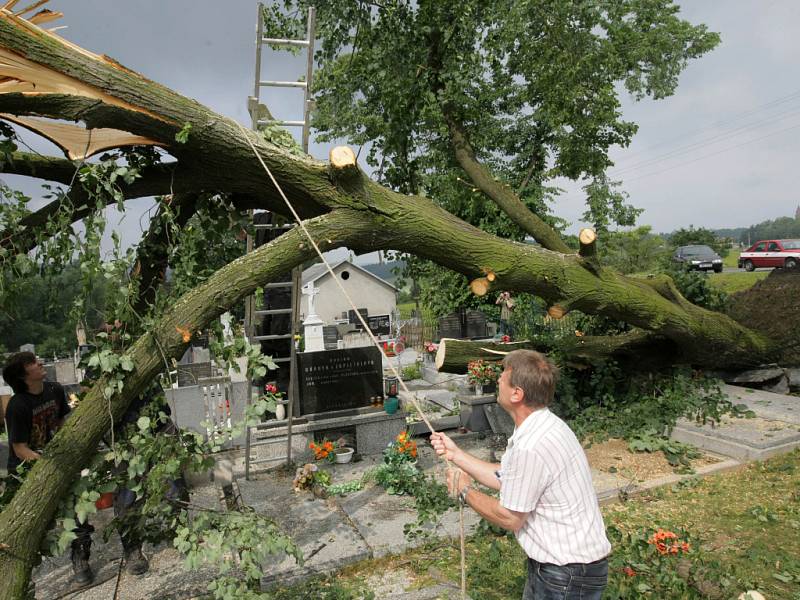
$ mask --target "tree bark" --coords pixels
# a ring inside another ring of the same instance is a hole
[[[440,372],[459,374],[466,373],[468,362],[476,360],[497,361],[502,359],[504,355],[500,354],[519,349],[530,349],[546,353],[556,349],[570,366],[584,367],[596,364],[603,361],[614,360],[626,369],[639,370],[647,370],[663,366],[676,353],[674,344],[662,336],[648,332],[638,330],[614,336],[577,336],[561,341],[556,345],[547,341],[533,339],[508,343],[496,343],[489,341],[473,341],[444,338],[440,341],[436,356],[435,363]]]

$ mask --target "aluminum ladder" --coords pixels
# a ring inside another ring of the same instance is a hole
[[[252,121],[252,129],[257,130],[260,126],[271,125],[302,128],[301,146],[304,152],[308,154],[310,121],[310,113],[313,107],[310,92],[313,79],[313,63],[315,28],[315,7],[308,8],[306,39],[297,40],[270,38],[264,36],[263,3],[259,3],[257,17],[254,92],[248,99],[248,108]],[[273,359],[281,366],[288,364],[289,370],[288,397],[283,400],[286,413],[284,419],[270,421],[247,428],[245,448],[245,478],[249,479],[252,465],[285,461],[288,466],[292,459],[292,426],[306,420],[294,418],[294,410],[299,404],[298,396],[296,346],[293,338],[299,331],[299,310],[302,267],[298,266],[292,270],[290,280],[265,284],[262,290],[291,290],[291,306],[278,308],[258,308],[254,295],[248,298],[245,305],[245,327],[250,340],[256,342],[268,342],[286,340],[289,345],[289,356]],[[307,53],[305,81],[262,80],[262,54],[264,46],[305,48]],[[284,120],[272,118],[260,105],[261,89],[267,87],[294,88],[303,91],[303,120]],[[295,226],[275,220],[274,215],[256,214],[250,211],[251,219],[256,236],[247,235],[247,252],[254,251],[258,237],[267,237],[267,242]],[[290,314],[290,326],[288,332],[256,334],[256,323],[263,318]],[[275,445],[286,444],[286,453],[257,459],[252,456],[254,449],[259,446]],[[256,221],[271,221],[267,223],[256,223]],[[285,427],[286,434],[279,433]]]

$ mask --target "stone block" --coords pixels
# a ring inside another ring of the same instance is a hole
[[[357,450],[359,454],[365,455],[381,453],[386,447],[388,443],[406,428],[405,417],[405,413],[395,413],[395,415],[386,415],[387,418],[361,424],[356,426],[356,432]]]
[[[485,412],[485,408],[490,405],[496,405],[495,395],[470,396],[466,396],[462,395],[458,396],[460,407],[460,425],[471,431],[487,431],[491,429],[490,425]]]
[[[780,394],[785,394],[790,391],[789,380],[785,375],[783,375],[776,380],[767,382],[761,385],[761,389],[770,392]]]
[[[497,403],[484,406],[484,411],[490,426],[493,433],[504,435],[507,439],[514,433],[515,425],[511,416],[501,407]]]
[[[746,383],[752,383],[756,384],[765,383],[783,376],[784,374],[783,370],[775,365],[774,367],[755,369],[739,372],[732,377],[726,380],[726,382],[739,384]]]
[[[787,376],[790,388],[795,389],[800,388],[800,368],[788,368],[784,370]]]

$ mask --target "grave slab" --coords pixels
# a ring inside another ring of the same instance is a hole
[[[726,415],[717,426],[701,425],[689,419],[681,419],[673,430],[672,438],[678,441],[692,444],[702,449],[740,460],[760,460],[789,451],[800,446],[800,399],[793,397],[764,391],[725,385],[722,390],[734,404],[742,404],[759,416],[752,418],[734,418]]]
[[[332,499],[318,499],[307,493],[296,493],[292,491],[292,475],[281,472],[273,472],[269,476],[253,481],[237,480],[238,491],[243,504],[273,519],[281,530],[292,538],[301,550],[306,562],[301,568],[292,558],[276,558],[275,562],[264,566],[262,585],[269,585],[278,579],[283,580],[296,576],[330,571],[343,565],[369,557],[369,549],[357,530],[349,521],[345,513],[338,508]]]

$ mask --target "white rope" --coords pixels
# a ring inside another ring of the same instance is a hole
[[[351,307],[373,343],[383,355],[382,347],[342,284],[335,275],[330,265],[300,217],[286,196],[281,187],[263,160],[249,136],[247,130],[238,122],[236,123],[254,154],[267,174],[294,218],[295,222],[301,229],[323,263]],[[422,409],[415,394],[412,394],[400,374],[390,360],[388,362],[390,370],[399,382],[402,388],[411,398],[412,403],[431,433],[436,433],[432,424]],[[465,543],[463,516],[463,507],[460,507],[461,577],[461,591],[462,599],[466,597]],[[450,466],[450,461],[444,457],[445,462]]]

